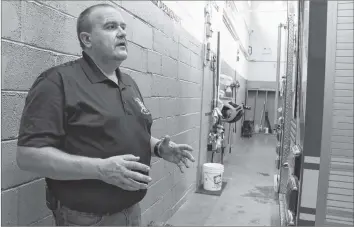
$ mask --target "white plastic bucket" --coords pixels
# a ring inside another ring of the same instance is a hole
[[[224,167],[222,164],[216,163],[207,163],[203,164],[203,176],[204,180],[203,183],[203,187],[205,190],[212,191],[217,191],[221,190],[222,186],[222,179],[224,171]]]
[[[265,128],[265,134],[268,134],[269,133],[269,129],[267,128]]]

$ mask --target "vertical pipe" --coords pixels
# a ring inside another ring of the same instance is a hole
[[[274,127],[275,127],[277,123],[278,113],[277,109],[278,109],[279,90],[280,73],[281,55],[281,30],[283,25],[280,23],[278,27],[278,35],[277,52],[277,60],[276,77],[276,91],[275,98],[274,113],[274,117],[273,121],[274,123]]]
[[[217,60],[216,65],[217,63],[216,68],[216,103],[219,98],[219,94],[220,84],[219,86],[220,78],[220,31],[218,31],[217,36]]]
[[[255,122],[256,119],[256,111],[257,101],[259,90],[257,89],[255,97],[254,112],[253,118],[254,124],[256,121]]]

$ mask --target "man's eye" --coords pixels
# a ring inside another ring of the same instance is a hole
[[[106,27],[109,29],[115,29],[117,27],[114,25],[110,25]]]

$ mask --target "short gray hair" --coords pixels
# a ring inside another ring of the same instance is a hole
[[[116,9],[118,8],[114,6],[109,4],[101,3],[103,4],[98,4],[91,6],[87,8],[82,12],[80,14],[77,20],[77,34],[80,45],[83,50],[85,47],[84,43],[81,41],[80,37],[80,33],[83,32],[91,32],[92,28],[92,26],[89,20],[89,17],[92,12],[96,9],[99,8],[110,7]]]

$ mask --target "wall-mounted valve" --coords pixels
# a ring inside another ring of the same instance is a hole
[[[216,67],[217,58],[215,54],[213,54],[211,58],[212,60],[210,66],[212,71],[215,71]]]
[[[208,24],[207,22],[206,27],[206,36],[207,38],[211,38],[213,33],[213,30],[211,24]]]
[[[206,49],[206,60],[209,61],[210,61],[211,57],[211,46],[210,42],[207,42]]]
[[[223,126],[219,124],[214,125],[214,126],[209,134],[208,139],[208,150],[211,151],[220,151],[222,147],[222,143],[224,138],[224,134],[225,130]]]

